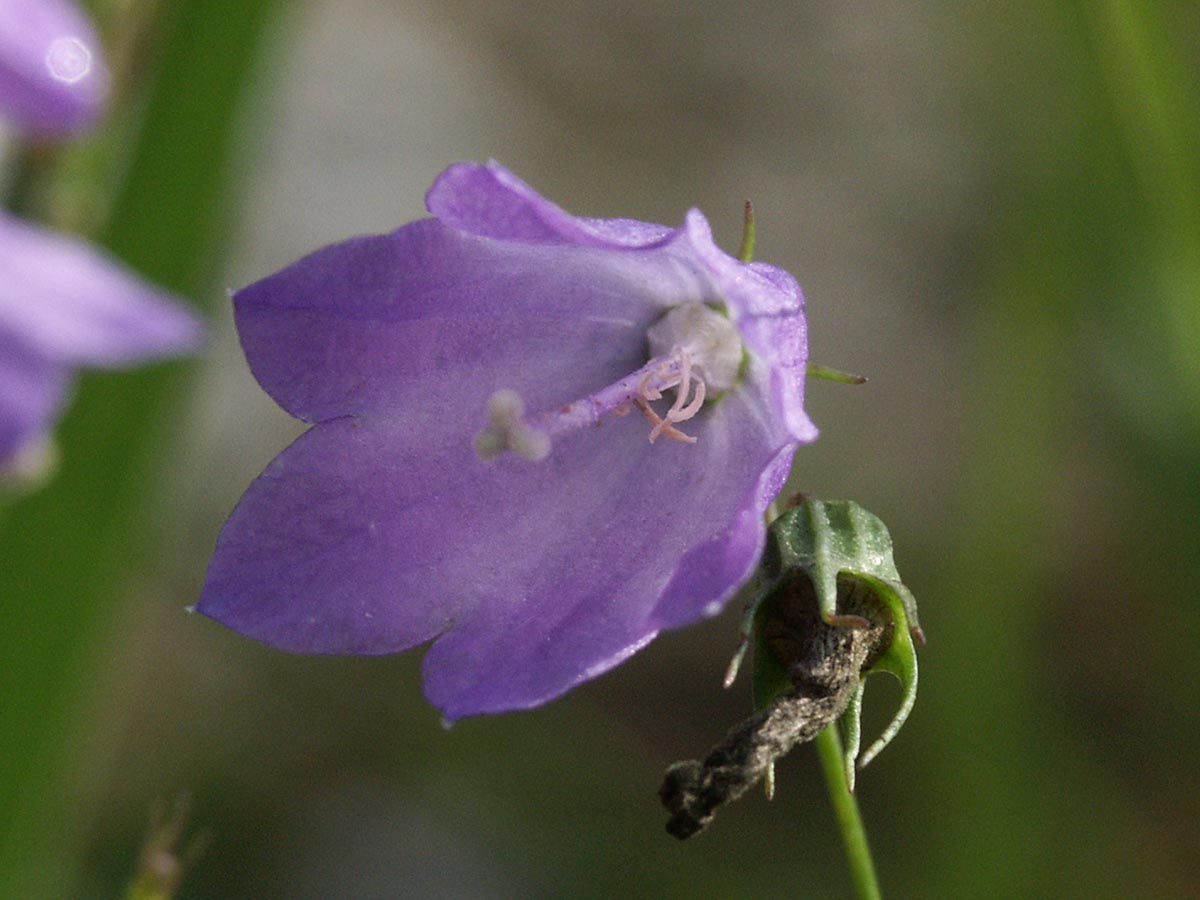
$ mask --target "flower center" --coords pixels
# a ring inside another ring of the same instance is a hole
[[[494,393],[488,403],[489,426],[475,436],[474,449],[482,459],[491,460],[509,451],[534,462],[547,457],[554,440],[611,416],[625,416],[635,405],[650,423],[649,441],[653,443],[660,437],[693,444],[697,439],[676,427],[699,413],[704,404],[735,385],[744,347],[736,327],[729,319],[709,306],[690,302],[672,309],[645,332],[651,356],[647,364],[593,394],[550,411],[526,417],[523,399],[514,391],[505,388]],[[675,391],[673,402],[661,415],[653,406],[669,390]]]

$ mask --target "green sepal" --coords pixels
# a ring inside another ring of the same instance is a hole
[[[774,599],[783,585],[799,570],[810,579],[816,591],[821,618],[828,623],[853,627],[856,616],[839,614],[837,588],[838,576],[855,580],[869,588],[890,614],[894,625],[891,642],[865,668],[858,688],[839,720],[843,736],[848,787],[853,790],[856,772],[877,756],[898,732],[915,704],[918,674],[914,636],[923,642],[915,598],[902,582],[895,565],[891,535],[882,521],[852,501],[822,501],[804,499],[772,522],[763,568],[766,585],[749,607],[742,633],[755,637],[753,688],[756,709],[766,706],[792,687],[786,667],[766,648],[762,625],[772,614]],[[883,733],[860,756],[862,699],[867,675],[888,671],[900,681],[903,693],[900,706]]]
[[[744,207],[744,223],[743,234],[737,258],[744,263],[751,263],[754,257],[756,240],[756,225],[752,201],[746,200]]]
[[[855,787],[856,763],[861,741],[861,717],[862,701],[866,681],[860,681],[858,687],[841,717],[839,723],[843,740],[843,765],[846,776],[847,789],[852,793]]]
[[[780,695],[791,689],[792,685],[787,668],[767,646],[761,623],[773,613],[773,592],[768,591],[754,601],[752,606],[753,614],[752,631],[754,643],[754,651],[752,677],[752,687],[755,709],[761,709],[767,707]]]
[[[899,731],[915,704],[918,681],[918,669],[915,645],[903,598],[887,584],[876,579],[856,573],[844,573],[871,587],[891,612],[895,626],[891,643],[863,672],[863,679],[854,697],[841,717],[841,726],[845,739],[845,765],[849,790],[854,790],[856,770],[865,767],[886,747]],[[889,672],[901,682],[902,694],[900,705],[882,734],[859,757],[861,703],[866,677],[879,672]]]
[[[887,528],[881,520],[852,501],[823,501],[806,499],[785,512],[770,525],[770,545],[764,565],[777,576],[797,567],[808,574],[816,588],[822,618],[830,624],[837,620],[837,579],[839,574],[860,576],[887,587],[889,593],[899,599],[909,629],[919,634],[919,625],[915,598],[901,580],[894,562],[892,540]]]

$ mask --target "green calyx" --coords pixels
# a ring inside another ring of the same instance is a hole
[[[753,681],[756,707],[761,709],[796,687],[799,679],[811,678],[788,653],[798,633],[802,641],[828,640],[820,630],[874,628],[878,635],[871,651],[859,667],[857,685],[841,716],[849,787],[853,790],[855,769],[865,767],[897,734],[915,703],[918,677],[915,641],[923,642],[914,597],[901,580],[894,563],[892,539],[884,523],[854,502],[803,500],[791,507],[771,524],[763,566],[764,587],[748,610],[745,631],[754,636],[755,658]],[[900,681],[903,691],[900,706],[881,736],[859,756],[862,698],[867,675],[887,671]],[[808,596],[808,612],[797,606],[797,595]],[[781,643],[782,630],[793,636]]]

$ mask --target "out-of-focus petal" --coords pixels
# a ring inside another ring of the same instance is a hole
[[[74,369],[81,366],[122,367],[146,360],[189,352],[199,346],[203,333],[199,320],[170,298],[82,241],[39,228],[0,212],[0,472],[8,476],[31,447],[50,445],[50,432],[57,422]]]
[[[25,449],[43,438],[53,426],[66,395],[70,375],[66,369],[29,350],[0,328],[0,473]]]
[[[0,331],[44,358],[64,366],[122,367],[150,358],[175,355],[197,348],[204,332],[198,320],[181,305],[93,247],[73,237],[52,232],[0,213]]]
[[[85,15],[69,0],[0,0],[0,117],[12,121],[18,128],[46,137],[57,137],[77,132],[94,124],[103,110],[109,87],[109,78],[99,41]]]

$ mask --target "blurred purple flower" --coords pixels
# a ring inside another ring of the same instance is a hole
[[[68,394],[73,370],[81,366],[122,367],[153,358],[196,350],[203,334],[199,322],[182,307],[82,241],[36,227],[0,212],[0,479],[24,481],[42,475],[52,460],[50,434]],[[85,16],[67,0],[0,0],[0,115],[24,131],[44,138],[66,136],[92,125],[102,113],[108,89],[108,75],[95,34]]]
[[[73,369],[83,366],[122,367],[148,359],[191,351],[198,346],[202,331],[200,323],[180,306],[80,240],[53,233],[0,213],[0,466],[0,473],[37,465],[36,457],[47,447],[49,434],[68,393]]]
[[[293,652],[382,654],[437,639],[424,660],[424,693],[448,718],[536,706],[620,663],[664,630],[716,613],[751,574],[764,544],[764,509],[783,484],[796,446],[816,436],[802,405],[807,348],[801,293],[792,276],[772,266],[740,263],[717,249],[703,215],[693,209],[678,229],[632,221],[571,217],[495,163],[452,165],[426,196],[433,218],[322,249],[234,295],[236,321],[250,367],[264,389],[289,413],[314,425],[266,468],[241,500],[220,535],[197,610],[254,639]]]
[[[0,116],[12,122],[23,131],[46,137],[59,137],[77,132],[93,124],[101,114],[107,94],[109,79],[97,38],[85,15],[70,0],[0,0]]]

